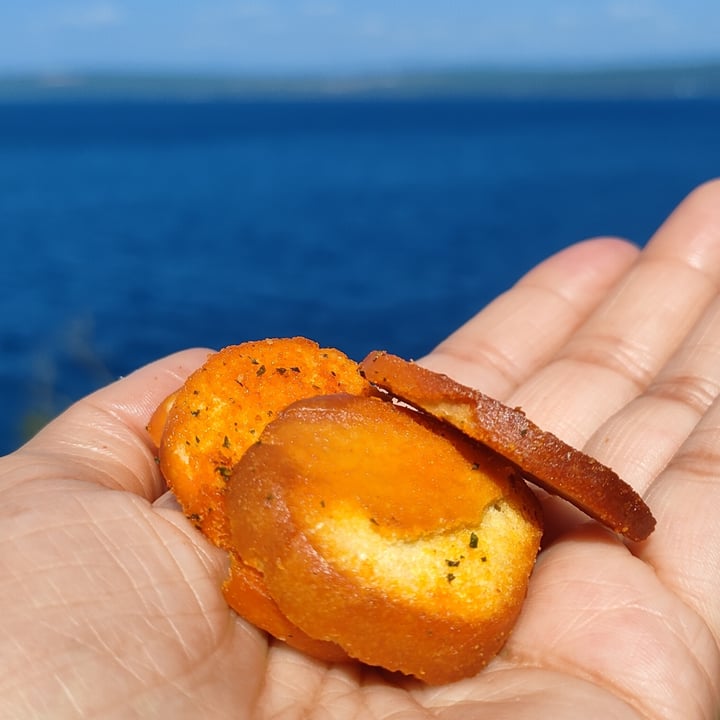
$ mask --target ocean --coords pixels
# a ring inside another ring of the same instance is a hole
[[[615,101],[468,100],[325,100],[320,101],[110,102],[0,103],[0,398],[0,453],[8,453],[44,422],[79,397],[153,359],[189,346],[215,347],[266,336],[305,335],[359,359],[372,349],[383,348],[410,358],[425,353],[541,259],[571,243],[594,235],[622,235],[642,245],[688,190],[720,173],[720,100]]]

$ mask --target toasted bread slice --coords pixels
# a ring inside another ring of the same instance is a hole
[[[231,470],[246,450],[257,441],[264,428],[280,410],[296,400],[314,395],[341,392],[360,394],[372,392],[370,384],[359,375],[357,364],[338,350],[320,347],[312,341],[302,338],[284,338],[258,341],[227,347],[209,356],[205,364],[191,375],[180,389],[161,404],[148,426],[151,437],[159,438],[159,461],[161,472],[188,517],[218,546],[228,549],[229,527],[224,506],[224,499]]]
[[[508,462],[436,419],[374,397],[335,394],[298,401],[279,413],[237,463],[230,479],[227,509],[231,519],[232,545],[245,562],[257,570],[282,614],[310,637],[339,645],[350,655],[367,663],[413,675],[429,683],[443,683],[471,675],[484,666],[502,647],[521,609],[543,529],[536,498]]]

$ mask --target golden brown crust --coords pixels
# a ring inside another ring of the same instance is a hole
[[[385,352],[372,352],[360,363],[361,370],[368,380],[400,399],[449,423],[499,453],[514,465],[524,477],[551,493],[564,498],[614,531],[636,541],[644,540],[654,530],[655,520],[642,498],[612,470],[591,457],[571,447],[552,434],[542,430],[528,419],[520,409],[508,407],[476,390],[464,386],[447,377]]]
[[[298,401],[279,414],[237,464],[229,484],[228,509],[232,524],[232,544],[244,561],[258,570],[282,614],[311,637],[338,644],[350,655],[368,663],[414,675],[430,683],[449,682],[476,673],[498,652],[514,624],[522,604],[542,533],[537,499],[517,475],[500,457],[435,419],[377,398],[337,394]]]

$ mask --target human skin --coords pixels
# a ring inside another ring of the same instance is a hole
[[[628,544],[556,499],[543,498],[547,532],[518,625],[501,653],[478,676],[442,687],[429,687],[358,665],[327,666],[272,641],[227,609],[220,590],[228,561],[184,517],[166,491],[144,428],[154,408],[204,360],[207,351],[193,348],[158,361],[76,403],[20,449],[0,462],[0,717],[346,718],[441,719],[629,718],[717,719],[720,706],[720,278],[720,181],[697,188],[662,226],[643,251],[619,239],[600,238],[578,244],[543,262],[436,348],[422,363],[525,411],[533,421],[609,465],[646,498],[659,524],[645,543]]]

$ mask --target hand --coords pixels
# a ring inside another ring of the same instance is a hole
[[[613,467],[646,497],[658,520],[657,531],[643,544],[628,545],[558,501],[545,498],[547,533],[520,621],[502,653],[477,677],[439,688],[428,688],[358,666],[327,667],[267,638],[229,611],[220,592],[227,559],[188,523],[165,492],[144,427],[154,407],[205,359],[205,350],[190,350],[161,360],[80,401],[17,452],[0,460],[0,612],[1,644],[0,717],[194,717],[521,718],[715,718],[720,708],[720,402],[720,182],[699,188],[680,206],[643,252],[617,239],[599,239],[576,245],[540,265],[437,348],[423,363],[514,405],[521,405],[532,420]]]

